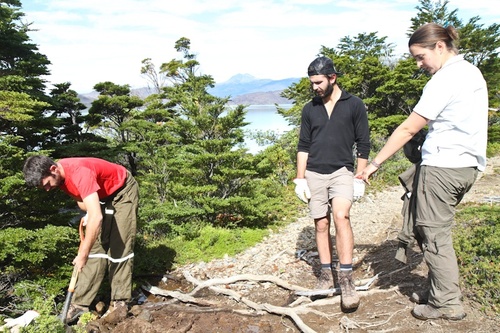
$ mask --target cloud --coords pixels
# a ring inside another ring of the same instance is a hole
[[[72,88],[80,92],[89,92],[97,82],[107,81],[139,87],[148,84],[140,74],[141,60],[151,58],[156,65],[181,57],[174,49],[175,42],[182,36],[191,39],[191,51],[196,54],[203,73],[212,75],[217,82],[222,82],[239,73],[248,73],[259,78],[279,79],[305,76],[305,68],[317,54],[321,46],[336,47],[342,37],[374,32],[380,37],[387,36],[387,42],[396,44],[398,53],[406,52],[407,34],[411,17],[416,15],[417,0],[382,0],[378,1],[352,0],[329,1],[325,0],[261,0],[237,2],[229,0],[184,0],[173,3],[162,0],[87,0],[83,1],[49,0],[40,1],[32,0],[23,10],[35,30],[29,35],[52,63],[50,83],[70,81]],[[465,0],[452,0],[447,7],[453,9],[459,4],[467,8],[491,12],[493,5],[486,0],[476,0],[473,7]]]

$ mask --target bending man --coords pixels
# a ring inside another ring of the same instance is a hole
[[[97,294],[107,269],[111,286],[111,310],[121,309],[120,313],[126,314],[127,303],[131,298],[133,259],[133,251],[136,233],[136,224],[138,205],[138,186],[136,181],[129,171],[124,167],[98,158],[65,158],[56,162],[45,156],[40,155],[29,157],[24,164],[23,171],[27,185],[42,188],[47,191],[59,188],[75,199],[79,207],[87,213],[85,219],[86,230],[84,239],[80,243],[78,254],[73,261],[74,265],[78,267],[80,273],[66,321],[70,323],[75,321],[82,313],[87,312]]]

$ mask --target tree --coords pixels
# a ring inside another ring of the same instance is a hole
[[[237,201],[243,186],[250,180],[253,173],[249,168],[250,164],[243,157],[245,152],[233,148],[244,141],[243,131],[245,110],[241,105],[233,109],[226,108],[227,99],[215,97],[207,93],[207,87],[213,87],[214,81],[210,75],[197,75],[198,62],[190,50],[190,39],[182,38],[175,43],[176,50],[182,54],[185,61],[175,60],[162,64],[161,69],[173,84],[164,88],[169,107],[176,109],[180,115],[175,118],[172,130],[178,139],[176,146],[176,156],[171,160],[175,190],[171,192],[171,200],[188,205],[190,211],[196,209],[199,221],[217,224],[217,216],[230,217],[241,219]]]
[[[443,2],[440,0],[436,1],[430,0],[419,0],[420,6],[415,7],[418,11],[416,16],[410,19],[412,23],[408,31],[407,36],[410,37],[413,33],[418,28],[426,23],[434,22],[443,26],[453,25],[456,28],[460,28],[462,25],[461,19],[460,21],[457,16],[458,9],[453,10],[449,12],[447,7],[449,2],[450,1],[446,0]]]
[[[76,156],[85,156],[106,157],[107,145],[107,140],[92,133],[86,123],[88,116],[82,114],[87,107],[81,103],[76,91],[70,89],[71,84],[68,82],[56,84],[50,93],[51,111],[47,116],[53,118],[57,124],[56,135],[53,140],[46,142],[44,146],[47,149],[53,150],[52,157],[57,158]]]
[[[45,113],[50,106],[49,99],[44,93],[45,82],[40,76],[49,74],[47,67],[50,63],[45,55],[38,52],[37,46],[32,43],[28,35],[30,31],[30,25],[21,21],[24,15],[19,9],[22,4],[18,1],[0,1],[0,228],[24,226],[28,228],[37,228],[47,222],[48,216],[54,215],[50,222],[54,224],[67,224],[69,217],[66,213],[57,214],[67,201],[61,200],[62,204],[57,202],[47,202],[47,194],[39,191],[32,191],[25,188],[21,168],[28,152],[35,151],[42,152],[44,142],[54,134],[54,121],[45,117]]]
[[[489,94],[489,99],[490,107],[500,108],[500,60],[499,56],[500,44],[500,24],[493,24],[483,29],[484,25],[478,23],[480,17],[472,17],[468,23],[461,28],[459,32],[460,36],[460,42],[459,46],[460,52],[464,54],[464,58],[471,62],[479,68],[483,74],[487,83]]]
[[[145,110],[135,113],[134,116],[123,124],[123,129],[131,133],[133,138],[126,143],[123,148],[127,151],[134,152],[137,163],[137,174],[141,184],[140,188],[141,192],[141,211],[146,215],[142,220],[154,220],[157,213],[151,211],[161,207],[167,203],[170,197],[170,179],[172,171],[169,161],[175,154],[175,149],[177,146],[178,139],[171,130],[173,123],[173,119],[178,116],[176,111],[167,107],[164,102],[162,94],[152,94],[146,98],[144,102]]]
[[[141,74],[145,76],[148,82],[148,86],[153,89],[153,93],[157,94],[161,94],[162,89],[165,85],[167,79],[164,74],[157,71],[153,63],[151,58],[147,58],[142,61]],[[152,87],[150,85],[151,83]]]
[[[43,75],[48,75],[49,72],[47,67],[50,63],[46,56],[38,52],[38,48],[35,44],[31,43],[28,34],[31,31],[30,26],[32,24],[22,22],[25,13],[20,12],[21,2],[17,0],[0,1],[0,77],[11,76],[16,76],[24,78],[23,91],[30,95],[43,100],[45,96],[43,91],[45,87],[45,81],[40,77]]]
[[[199,63],[190,49],[190,39],[180,38],[175,44],[175,49],[182,54],[182,59],[174,59],[161,65],[159,75],[163,75],[169,83],[161,88],[161,93],[152,98],[148,98],[145,111],[128,124],[132,127],[152,130],[146,135],[138,136],[133,148],[139,158],[139,171],[141,182],[145,180],[150,191],[143,200],[142,212],[147,224],[145,228],[149,230],[187,234],[190,229],[194,234],[205,224],[220,226],[264,225],[270,222],[272,218],[267,208],[278,204],[277,200],[267,195],[265,187],[261,185],[262,180],[256,178],[253,156],[240,146],[244,143],[245,106],[227,107],[228,98],[221,98],[210,95],[206,90],[215,84],[211,76],[198,74]],[[149,70],[155,67],[148,62]]]
[[[89,126],[99,127],[104,137],[107,137],[116,144],[116,152],[123,155],[124,161],[133,175],[137,175],[137,165],[135,153],[130,151],[123,152],[122,147],[132,140],[132,133],[124,128],[123,124],[134,116],[135,111],[143,105],[143,100],[136,96],[132,96],[129,85],[117,85],[109,81],[95,84],[94,88],[99,94],[98,99],[92,102],[87,120]]]
[[[332,58],[337,70],[341,73],[338,77],[338,84],[345,90],[363,99],[370,113],[374,117],[389,115],[399,112],[404,106],[400,96],[395,95],[389,96],[379,88],[387,81],[394,67],[393,54],[393,45],[385,43],[386,37],[378,37],[376,33],[361,33],[354,37],[343,37],[336,48],[330,48],[322,45],[318,54]],[[284,90],[282,96],[294,100],[294,106],[288,110],[277,110],[286,117],[291,124],[300,124],[300,113],[303,105],[310,100],[313,95],[308,78],[304,78],[298,83]]]

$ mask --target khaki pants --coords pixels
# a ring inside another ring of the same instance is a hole
[[[416,225],[418,232],[423,239],[422,246],[424,257],[429,269],[430,292],[428,303],[438,308],[456,313],[463,313],[463,308],[461,302],[461,292],[459,286],[459,274],[456,255],[453,247],[452,236],[452,227],[454,222],[455,208],[475,182],[478,172],[476,168],[442,168],[427,166],[422,166],[420,170],[416,196]]]
[[[136,234],[137,213],[139,196],[137,182],[129,172],[123,188],[101,205],[103,216],[103,221],[100,235],[92,247],[87,263],[79,275],[72,302],[79,305],[89,306],[95,298],[107,271],[111,288],[111,300],[131,300],[133,260],[133,252]]]
[[[310,216],[314,219],[322,218],[329,215],[331,211],[330,203],[333,198],[340,197],[353,201],[353,173],[343,166],[342,168],[330,174],[320,174],[312,171],[306,170],[305,177],[311,192],[311,198],[309,202]]]

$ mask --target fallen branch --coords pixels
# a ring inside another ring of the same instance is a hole
[[[184,271],[184,275],[187,281],[199,287],[194,288],[199,291],[201,286],[207,287],[213,291],[228,296],[239,302],[240,302],[257,311],[264,311],[271,313],[287,316],[292,319],[300,330],[305,333],[315,333],[315,331],[305,324],[299,316],[297,312],[304,313],[312,312],[318,314],[319,312],[315,310],[311,310],[306,308],[301,308],[298,312],[296,309],[274,306],[270,304],[258,304],[244,297],[238,293],[232,290],[223,288],[214,287],[213,284],[227,284],[227,282],[223,283],[222,281],[233,280],[240,281],[242,276],[225,279],[216,279],[203,282],[196,279],[187,271]],[[246,276],[260,281],[279,280],[280,285],[291,285],[279,279],[279,278],[266,276],[264,280],[260,277],[251,275]],[[323,313],[324,316],[329,317],[329,316]]]
[[[152,294],[157,295],[174,298],[184,303],[190,303],[197,304],[203,306],[209,306],[216,305],[216,303],[208,301],[200,300],[196,298],[189,294],[185,294],[177,291],[172,291],[163,289],[149,285],[143,285],[142,288]]]

